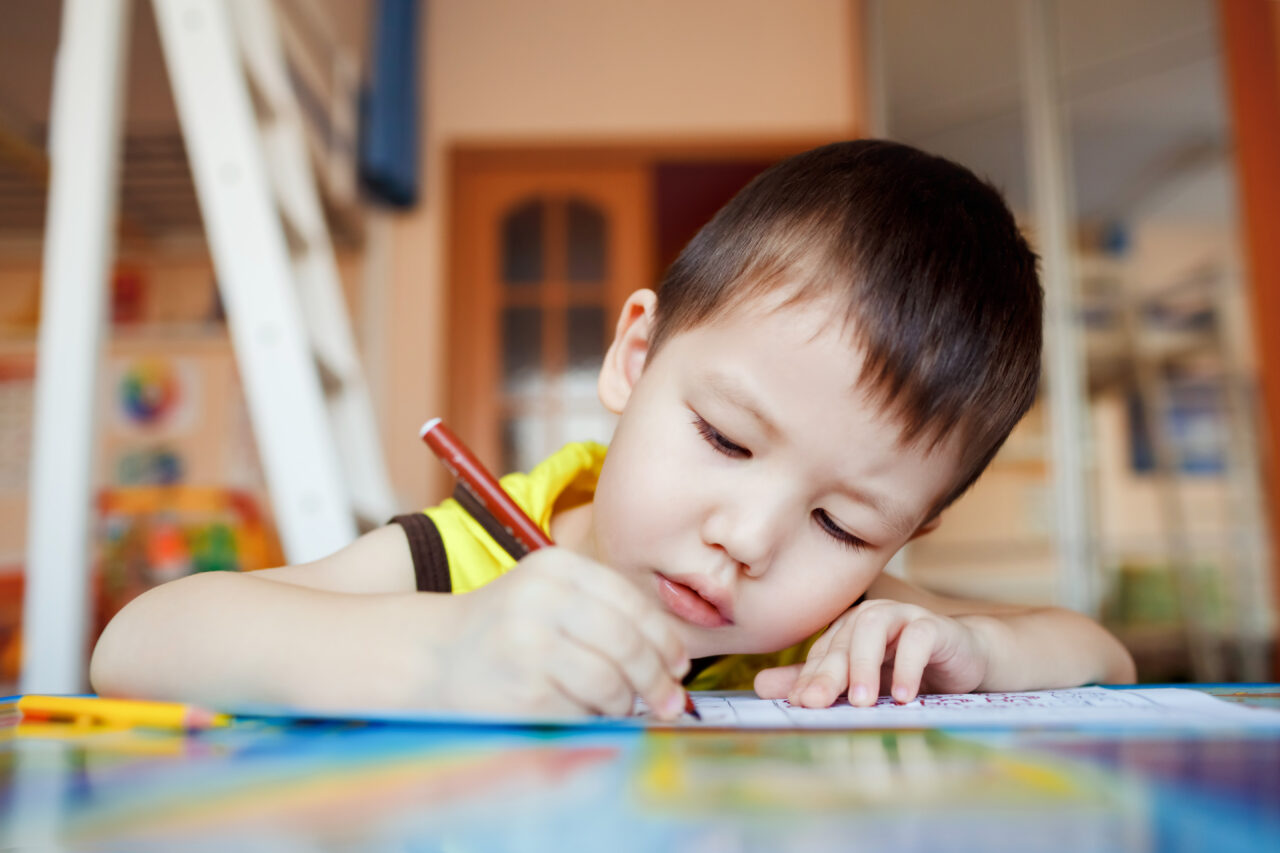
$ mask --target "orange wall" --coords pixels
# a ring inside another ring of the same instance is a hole
[[[651,0],[641,3],[601,3],[596,0],[447,0],[427,4],[423,165],[426,185],[423,204],[393,224],[390,292],[385,296],[385,336],[371,362],[390,365],[381,383],[386,449],[396,489],[408,507],[434,500],[446,485],[416,439],[417,428],[444,405],[442,339],[447,235],[447,151],[460,142],[566,142],[827,137],[852,133],[857,124],[862,83],[855,71],[858,0]]]

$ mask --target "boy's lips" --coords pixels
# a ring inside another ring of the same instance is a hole
[[[698,590],[691,582],[674,580],[656,572],[659,599],[672,614],[685,621],[698,626],[710,628],[722,627],[733,623],[731,601],[727,595],[717,593],[709,589]]]

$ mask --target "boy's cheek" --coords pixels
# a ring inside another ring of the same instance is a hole
[[[689,479],[672,468],[672,458],[643,459],[631,448],[627,448],[614,459],[612,447],[609,461],[618,463],[603,471],[595,497],[598,530],[614,540],[638,537],[649,538],[656,536],[665,538],[673,533],[682,519],[689,520],[691,507],[688,497]]]
[[[662,528],[661,519],[655,519],[655,507],[662,507],[662,502],[650,494],[641,478],[627,482],[602,480],[595,499],[594,516],[596,543],[600,560],[617,568],[624,568],[641,560],[656,559],[657,548],[649,549],[649,553],[638,553],[640,544],[653,539],[655,527]]]
[[[830,561],[815,557],[802,560],[799,565],[777,567],[777,571],[763,579],[775,583],[762,585],[753,597],[757,616],[756,633],[769,636],[786,647],[802,641],[825,628],[853,606],[883,568],[876,563],[865,563],[838,568],[830,565]]]

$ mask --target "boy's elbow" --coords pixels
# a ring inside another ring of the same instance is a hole
[[[110,620],[95,644],[90,658],[88,675],[91,689],[99,695],[123,695],[129,692],[127,688],[130,658],[137,659],[129,650],[130,636],[138,630],[133,624],[131,609],[137,600],[128,604]]]
[[[118,669],[116,665],[115,642],[113,627],[117,621],[113,619],[106,627],[94,646],[90,659],[88,676],[91,690],[100,695],[112,695],[118,692],[115,688]]]
[[[1102,633],[1102,670],[1095,683],[1110,684],[1134,684],[1137,679],[1136,665],[1133,656],[1124,644],[1110,631],[1098,623],[1094,623]]]
[[[1104,683],[1117,684],[1131,684],[1136,683],[1137,679],[1136,665],[1131,653],[1115,638],[1116,649],[1115,659],[1104,678]]]
[[[1080,660],[1084,667],[1080,672],[1085,678],[1081,683],[1112,684],[1134,684],[1137,679],[1136,665],[1131,653],[1115,635],[1099,622],[1075,611],[1054,608],[1055,612],[1066,615],[1076,626],[1071,635],[1074,639],[1068,646],[1078,643],[1078,648],[1085,650]]]
[[[170,599],[171,587],[192,579],[184,578],[148,590],[127,603],[109,621],[95,644],[90,658],[88,676],[92,690],[101,695],[131,695],[146,699],[149,663],[157,652],[156,637],[171,636],[175,626],[170,623],[168,614],[181,612]]]

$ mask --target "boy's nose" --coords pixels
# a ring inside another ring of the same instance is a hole
[[[776,506],[735,504],[730,506],[723,506],[708,516],[703,525],[703,539],[709,545],[720,548],[749,576],[756,577],[765,572],[776,548],[782,528],[782,514]]]

